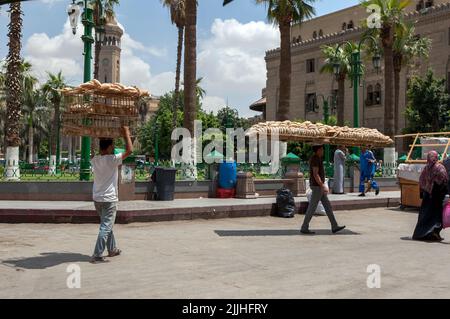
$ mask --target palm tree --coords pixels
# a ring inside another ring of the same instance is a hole
[[[34,151],[34,138],[36,133],[36,129],[39,129],[39,131],[43,131],[43,127],[45,127],[47,122],[45,116],[42,116],[44,111],[46,111],[44,93],[40,90],[32,90],[31,92],[29,91],[24,94],[23,107],[24,114],[25,118],[25,126],[27,133],[28,159],[28,163],[33,163]]]
[[[189,130],[192,137],[194,132],[194,122],[197,114],[196,109],[197,104],[196,87],[197,52],[197,37],[196,33],[197,15],[197,0],[185,0],[185,33],[184,74],[184,121],[183,126]]]
[[[114,7],[120,5],[120,0],[108,0],[104,1],[103,5],[104,5],[103,11],[105,12],[105,19],[103,19],[100,9],[99,4],[99,0],[91,0],[94,10],[94,23],[96,32],[101,32],[101,30],[107,21],[111,19],[115,16],[115,12]],[[101,42],[96,39],[95,42],[94,65],[94,78],[99,80],[99,62],[100,54],[102,46],[101,47]]]
[[[22,94],[22,76],[21,69],[22,61],[21,56],[22,18],[21,2],[18,2],[10,4],[10,19],[8,36],[9,38],[9,50],[7,58],[7,66],[6,83],[7,95],[6,99],[7,113],[5,132],[6,146],[7,144],[6,157],[7,164],[6,171],[6,177],[9,179],[18,179],[20,175],[18,164],[19,159],[20,131],[21,104]]]
[[[345,83],[348,75],[351,80],[352,71],[351,73],[352,67],[351,61],[352,57],[352,52],[357,49],[357,45],[351,41],[352,47],[347,46],[338,48],[338,45],[326,45],[322,47],[322,53],[325,58],[325,63],[321,69],[321,73],[327,73],[334,74],[334,65],[337,61],[340,65],[340,72],[337,78],[338,85],[337,108],[337,126],[344,126],[345,117],[344,119],[345,111]]]
[[[400,74],[403,67],[411,64],[411,62],[421,58],[428,58],[431,45],[431,39],[424,37],[417,37],[415,34],[415,27],[411,24],[404,24],[402,23],[397,25],[395,29],[393,49],[394,84],[394,104],[395,128],[394,133],[398,135],[399,131],[398,123],[399,119]]]
[[[294,22],[300,24],[306,19],[308,19],[315,15],[315,10],[312,5],[316,0],[256,0],[256,4],[265,4],[268,10],[267,15],[268,20],[279,26],[281,41],[280,46],[279,87],[279,98],[277,114],[277,120],[283,121],[289,119],[290,98],[291,88],[291,74],[292,70],[291,57],[291,27]],[[225,0],[223,5],[225,5],[234,0]]]
[[[371,29],[370,32],[378,36],[382,45],[384,57],[384,83],[385,87],[384,100],[385,111],[384,120],[385,126],[384,133],[392,137],[395,135],[395,116],[393,98],[394,100],[394,94],[393,79],[394,74],[393,56],[394,36],[396,26],[402,22],[404,10],[411,2],[411,0],[367,0],[362,3],[366,7],[373,5],[377,5],[380,9],[381,29]]]
[[[31,128],[32,126],[33,112],[35,108],[35,104],[38,103],[36,99],[35,92],[35,87],[38,82],[37,78],[31,75],[31,71],[32,65],[28,62],[24,61],[21,65],[22,83],[23,81],[22,88],[22,106],[23,110],[29,121],[28,124],[32,123],[31,124]],[[32,146],[33,142],[29,140],[28,145],[29,157],[29,162],[32,163],[33,148]],[[31,107],[31,112],[27,112],[27,108],[29,111]],[[27,146],[24,151],[26,152]],[[30,137],[30,135],[27,136]]]
[[[203,77],[201,77],[196,80],[196,95],[199,101],[203,99],[204,98],[206,94],[206,90],[201,86],[202,80],[203,82]]]
[[[60,91],[59,91],[67,86],[64,78],[61,71],[57,74],[48,73],[48,78],[47,82],[43,85],[42,90],[47,98],[50,102],[54,109],[54,113],[52,129],[51,138],[51,143],[50,147],[51,151],[51,155],[55,160],[51,162],[56,164],[56,167],[58,167],[60,160],[60,154],[57,154],[57,150],[59,150],[60,136],[60,110],[62,99],[62,95]],[[52,173],[55,168],[52,164],[50,169]]]
[[[31,73],[31,69],[32,67],[30,63],[26,61],[22,61],[20,67],[20,73],[21,77],[22,99],[24,100],[26,96],[29,92],[33,91],[38,81]],[[0,100],[1,103],[5,103],[6,99],[6,84],[7,64],[2,64],[0,67],[0,89],[1,93]],[[4,119],[6,116],[6,110],[2,109],[4,111],[1,118],[2,122],[2,130],[4,130]]]
[[[185,7],[186,5],[185,0],[163,0],[163,5],[169,8],[172,22],[178,29],[178,36],[177,57],[176,68],[175,89],[173,103],[173,115],[172,124],[174,130],[177,125],[177,112],[179,103],[180,81],[181,68],[183,47],[184,31],[185,26],[186,22]]]

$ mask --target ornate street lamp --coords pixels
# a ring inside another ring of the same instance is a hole
[[[94,39],[92,35],[94,26],[93,11],[93,1],[84,0],[76,2],[72,0],[72,4],[68,6],[67,10],[73,32],[76,34],[78,20],[80,16],[80,7],[84,7],[82,22],[84,26],[84,33],[82,37],[84,45],[84,82],[89,82],[92,77],[91,63],[92,57],[92,44],[94,43]],[[80,174],[80,181],[88,181],[90,178],[90,160],[91,138],[86,136],[82,136]],[[103,3],[99,0],[95,0],[100,9],[100,14],[103,14]]]
[[[361,84],[362,71],[361,52],[361,48],[364,42],[368,40],[372,41],[377,51],[374,55],[372,59],[373,66],[378,73],[381,68],[381,57],[379,47],[376,39],[372,36],[364,36],[360,41],[356,50],[353,49],[353,45],[347,41],[339,44],[336,49],[336,56],[337,58],[337,54],[342,45],[346,45],[348,47],[353,51],[352,54],[351,64],[352,66],[351,75],[353,79],[353,84],[352,84],[354,96],[354,126],[355,128],[359,127],[359,88]],[[333,67],[334,74],[337,78],[339,76],[341,69],[340,63],[336,58],[334,62]],[[354,151],[359,155],[359,149]]]
[[[381,55],[377,52],[373,57],[372,59],[373,65],[377,72],[378,73],[381,68]]]
[[[73,34],[76,35],[79,17],[80,17],[80,11],[79,4],[77,4],[76,5],[75,0],[73,0],[73,3],[68,6],[67,11],[67,12],[69,16],[70,26],[71,24]]]
[[[330,109],[330,105],[332,108],[336,103],[336,98],[334,95],[330,95],[326,97],[322,94],[318,94],[317,97],[317,101],[321,98],[323,102],[324,120],[324,124],[327,125],[329,124]],[[325,144],[325,160],[328,165],[330,162],[330,149],[329,144]]]

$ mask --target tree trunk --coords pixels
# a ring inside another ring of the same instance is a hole
[[[101,43],[100,42],[95,40],[95,44],[94,49],[95,47],[94,58],[94,79],[100,80],[99,79],[99,60],[101,47]],[[95,32],[97,32],[100,22],[98,18],[99,16],[99,8],[97,3],[94,7],[94,11],[93,13],[95,28]],[[96,34],[95,39],[98,38]]]
[[[57,145],[59,142],[58,133],[59,135],[59,118],[60,114],[59,109],[59,102],[55,101],[53,101],[55,109],[53,121],[51,144],[50,148],[51,150],[50,154],[49,173],[50,175],[56,174],[56,167],[58,164],[59,159],[57,157]]]
[[[73,163],[73,156],[72,158],[73,150],[73,142],[72,144],[73,140],[72,137],[68,137],[68,157],[69,163]]]
[[[394,129],[395,131],[393,96],[393,50],[392,46],[393,42],[393,37],[391,28],[389,26],[385,26],[382,31],[382,38],[384,53],[384,62],[385,66],[384,75],[384,84],[385,88],[384,99],[384,106],[385,110],[384,121],[385,125],[384,129],[384,133],[392,138],[395,134]]]
[[[59,111],[59,107],[58,103],[54,102],[54,116],[53,121],[52,128],[51,149],[51,155],[56,155],[57,141],[58,127]]]
[[[21,4],[19,1],[10,5],[10,20],[8,36],[9,38],[9,52],[7,58],[6,91],[7,92],[6,103],[7,113],[5,127],[6,147],[6,165],[5,176],[7,180],[20,180],[19,160],[20,128],[22,87],[21,60],[22,17]]]
[[[28,135],[28,153],[28,163],[31,164],[33,163],[34,141],[34,134],[33,121],[31,115],[29,120]]]
[[[344,126],[345,118],[345,76],[341,75],[340,76],[338,80],[338,90],[337,117],[337,125],[340,126]]]
[[[175,88],[173,106],[173,113],[172,126],[174,130],[177,126],[177,114],[179,103],[179,99],[181,68],[182,59],[183,43],[184,31],[184,27],[178,27],[178,36],[177,59],[176,71]]]
[[[196,118],[196,104],[197,100],[196,95],[196,70],[197,64],[196,49],[197,43],[196,34],[197,12],[197,0],[186,0],[185,14],[186,14],[185,40],[184,69],[184,108],[185,112],[184,117],[184,127],[188,129],[193,137],[194,129],[194,122]]]
[[[399,134],[399,100],[400,96],[399,92],[400,86],[400,70],[394,70],[394,124],[395,122],[394,129],[394,134]]]
[[[72,160],[74,164],[76,161],[76,150],[77,138],[75,137],[71,137],[72,141]]]
[[[394,52],[393,59],[394,81],[394,118],[395,128],[394,132],[395,134],[399,134],[399,124],[400,114],[399,110],[400,104],[400,75],[402,67],[403,59],[402,55],[400,54],[395,54]]]
[[[94,63],[94,79],[100,80],[99,79],[99,60],[101,48],[101,44],[99,41],[95,41],[95,46]]]
[[[6,78],[7,98],[6,102],[7,106],[6,133],[5,131],[7,146],[12,147],[18,147],[20,144],[20,137],[19,130],[20,126],[21,110],[22,82],[22,75],[20,70],[21,66],[21,55],[22,19],[21,4],[18,2],[10,5],[10,18],[9,31],[8,35],[9,39],[9,51],[7,59],[7,71]]]
[[[277,120],[280,121],[288,120],[289,118],[290,99],[291,87],[291,42],[290,38],[291,28],[291,22],[289,18],[285,20],[280,22],[279,27],[281,39],[280,52],[279,83],[280,81],[279,98],[279,102],[277,114]]]

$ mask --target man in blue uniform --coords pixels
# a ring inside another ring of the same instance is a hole
[[[372,188],[375,190],[375,194],[378,195],[380,190],[378,185],[374,179],[375,174],[376,170],[376,160],[374,155],[372,151],[365,147],[361,147],[360,164],[360,181],[359,190],[361,194],[358,196],[365,197],[367,192]],[[365,189],[365,183],[367,179],[369,186],[367,191]]]

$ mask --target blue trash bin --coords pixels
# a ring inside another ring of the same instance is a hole
[[[233,162],[226,162],[220,163],[219,168],[219,184],[220,188],[227,189],[231,189],[235,188],[237,180],[237,167],[236,162],[232,161]]]

